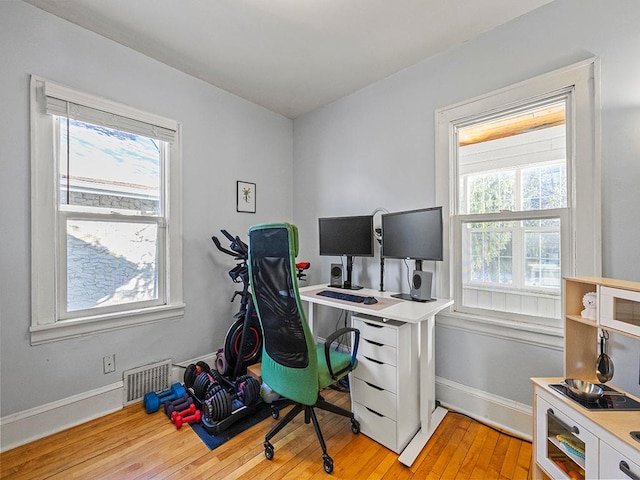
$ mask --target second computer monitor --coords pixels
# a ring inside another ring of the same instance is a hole
[[[442,206],[423,209],[399,212],[382,215],[382,256],[386,258],[412,259],[420,261],[425,260],[441,261],[443,257],[443,235]]]
[[[318,219],[319,233],[319,253],[323,256],[347,256],[347,277],[344,282],[343,287],[349,289],[355,289],[359,288],[351,283],[353,261],[353,257],[372,257],[374,253],[373,228],[373,215],[365,215],[361,216],[327,217]]]

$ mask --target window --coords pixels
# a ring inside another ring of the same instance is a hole
[[[32,343],[39,343],[179,316],[184,312],[182,303],[179,126],[175,122],[70,89],[32,76]]]
[[[600,192],[595,80],[598,62],[590,61],[436,112],[437,143],[436,152],[436,196],[442,207],[451,247],[438,270],[438,295],[454,298],[454,315],[481,322],[516,322],[536,331],[536,326],[559,329],[562,324],[562,277],[573,275],[598,275],[600,271]]]

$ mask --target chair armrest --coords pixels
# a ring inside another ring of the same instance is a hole
[[[349,327],[342,328],[334,332],[326,338],[324,345],[324,350],[327,366],[330,374],[333,379],[336,380],[344,373],[353,370],[356,362],[356,357],[358,349],[360,333],[358,329]],[[330,359],[330,346],[336,339],[348,333],[354,333],[354,340],[352,348],[350,362],[348,366],[334,373]]]

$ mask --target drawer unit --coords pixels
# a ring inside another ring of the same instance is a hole
[[[401,452],[420,428],[419,407],[418,335],[416,325],[392,320],[384,321],[378,318],[361,315],[352,315],[352,326],[360,330],[360,344],[358,352],[358,365],[351,375],[351,392],[353,413],[361,425],[361,432],[397,453]]]

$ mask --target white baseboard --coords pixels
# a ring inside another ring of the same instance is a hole
[[[109,385],[0,418],[0,453],[97,418],[119,410],[123,408],[124,385],[122,381]],[[172,368],[171,377],[172,382],[182,383],[184,374],[184,367],[202,360],[214,367],[215,361],[215,353],[184,362]]]
[[[106,386],[10,415],[0,419],[0,453],[52,434],[103,416],[123,408],[123,381]]]
[[[532,407],[524,404],[477,389],[440,377],[436,377],[436,398],[442,405],[469,416],[479,421],[529,441],[532,439]]]

